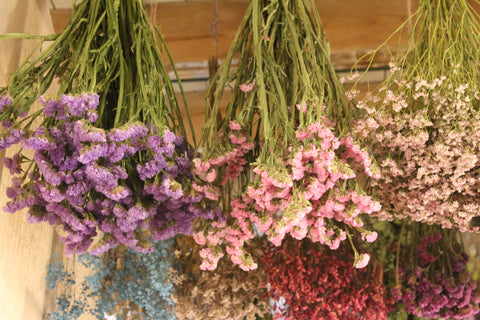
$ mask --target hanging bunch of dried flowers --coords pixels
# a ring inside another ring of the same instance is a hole
[[[351,265],[352,254],[351,250],[343,244],[336,251],[313,243],[307,239],[300,241],[291,241],[294,239],[288,239],[279,247],[271,247],[266,250],[262,260],[265,264],[264,268],[267,278],[271,296],[282,297],[285,301],[286,307],[276,315],[275,319],[328,319],[332,320],[341,319],[371,319],[386,320],[389,310],[393,303],[392,299],[388,298],[382,280],[382,266],[376,261],[366,268],[358,270]]]
[[[191,220],[201,215],[202,211],[192,205],[202,197],[191,188],[192,175],[191,170],[192,149],[186,141],[181,112],[168,74],[162,62],[158,46],[166,47],[159,33],[155,33],[143,3],[138,0],[86,0],[76,5],[68,25],[36,59],[24,63],[13,75],[0,100],[0,118],[6,129],[0,138],[1,149],[21,143],[22,149],[4,162],[14,176],[12,187],[7,190],[10,200],[5,210],[12,213],[27,207],[30,222],[46,221],[59,227],[67,253],[83,253],[90,247],[98,231],[103,232],[103,237],[91,252],[97,255],[121,243],[142,252],[154,250],[150,240],[161,240],[179,233],[191,233]],[[41,96],[57,76],[59,83],[58,95],[50,98]],[[33,111],[31,106],[39,98],[44,106],[41,110]],[[29,156],[29,149],[33,150],[33,157]]]
[[[83,318],[102,320],[114,319],[119,320],[178,320],[175,316],[175,305],[171,298],[174,291],[173,279],[176,273],[173,269],[173,255],[174,239],[154,242],[155,252],[145,254],[121,245],[116,247],[100,257],[86,253],[78,257],[78,262],[69,267],[69,263],[58,261],[53,257],[52,262],[47,265],[46,285],[48,290],[56,290],[56,310],[46,316],[51,320],[76,320]],[[79,277],[79,271],[86,276]]]
[[[464,252],[463,244],[459,241],[457,231],[415,222],[409,222],[405,220],[402,224],[401,231],[398,236],[395,252],[396,256],[395,284],[391,289],[392,296],[396,302],[396,307],[414,316],[429,319],[468,319],[479,312],[480,292],[477,287],[477,283],[472,277],[467,269],[468,255]]]
[[[249,272],[242,271],[238,266],[233,266],[226,260],[220,261],[216,270],[212,271],[203,271],[199,268],[202,259],[200,255],[201,247],[195,243],[191,237],[179,236],[176,239],[176,247],[174,264],[178,266],[178,271],[175,278],[175,291],[170,295],[175,304],[175,316],[180,320],[215,319],[222,320],[237,319],[254,320],[264,316],[267,320],[270,315],[270,307],[265,297],[267,292],[264,286],[266,274],[262,268]],[[255,256],[261,256],[263,250],[258,243],[252,248]]]
[[[361,214],[378,211],[381,207],[361,190],[354,170],[361,169],[374,178],[378,177],[368,153],[358,146],[350,134],[352,122],[350,106],[345,98],[343,89],[336,76],[325,35],[314,2],[310,0],[252,0],[249,6],[225,61],[217,73],[218,81],[210,88],[205,125],[202,134],[201,145],[203,152],[199,158],[194,159],[196,179],[195,190],[205,193],[204,208],[214,209],[220,204],[224,219],[204,222],[194,236],[197,243],[207,246],[200,252],[204,260],[202,269],[214,269],[225,250],[233,262],[248,271],[257,267],[244,247],[245,241],[253,238],[256,232],[265,233],[269,241],[278,246],[287,234],[299,240],[306,237],[335,249],[344,240],[357,230],[363,233],[372,242],[377,234],[362,229]],[[220,101],[228,85],[232,87],[232,96],[223,115],[220,109]],[[233,66],[234,58],[238,58],[238,65]],[[356,253],[356,262],[362,258]]]
[[[410,18],[413,26],[409,39],[407,51],[391,64],[392,74],[380,87],[377,93],[368,95],[366,99],[358,103],[358,107],[365,109],[367,117],[356,125],[358,134],[370,142],[374,154],[379,161],[382,173],[381,179],[373,182],[378,198],[384,205],[377,217],[386,220],[409,218],[413,220],[449,228],[457,228],[461,231],[480,230],[471,223],[479,216],[479,188],[480,182],[479,167],[480,129],[479,94],[478,90],[480,49],[480,26],[477,13],[466,0],[420,0],[417,12]],[[410,26],[406,23],[399,30]]]

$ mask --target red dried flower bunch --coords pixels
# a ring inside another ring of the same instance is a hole
[[[297,320],[315,319],[336,320],[387,319],[388,310],[391,303],[386,296],[386,291],[382,281],[382,268],[374,267],[375,263],[371,263],[367,268],[357,269],[352,265],[353,255],[349,246],[343,246],[334,251],[313,243],[306,239],[302,241],[294,241],[288,238],[281,247],[269,247],[265,253],[263,260],[271,296],[275,299],[284,298],[286,307],[281,312],[275,314],[274,319]]]

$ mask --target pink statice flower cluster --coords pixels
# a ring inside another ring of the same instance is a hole
[[[375,214],[381,219],[406,218],[430,224],[437,224],[447,228],[457,228],[461,231],[479,231],[477,227],[472,227],[472,218],[479,216],[480,195],[478,191],[480,184],[480,164],[478,155],[480,151],[480,112],[478,108],[479,94],[477,89],[467,83],[455,86],[453,79],[442,76],[430,80],[419,78],[409,81],[402,78],[404,74],[398,68],[389,86],[383,86],[376,95],[369,94],[366,99],[359,102],[358,106],[366,110],[368,117],[358,122],[356,128],[358,135],[371,143],[371,148],[381,167],[381,178],[373,182],[379,200],[384,204],[382,210]]]
[[[295,131],[296,138],[286,149],[286,153],[278,156],[275,162],[253,164],[251,170],[251,182],[240,190],[229,205],[228,222],[210,224],[206,230],[199,231],[195,236],[197,243],[215,248],[215,252],[223,252],[223,247],[232,261],[246,271],[258,267],[244,247],[245,242],[263,233],[273,245],[280,246],[287,235],[299,240],[306,238],[327,246],[331,249],[337,249],[352,230],[358,230],[363,233],[363,240],[373,242],[376,238],[376,233],[363,229],[362,214],[371,214],[380,210],[380,204],[364,193],[356,183],[356,174],[354,168],[362,167],[366,174],[373,178],[378,178],[378,173],[367,152],[356,145],[349,134],[339,139],[323,122],[316,122]],[[198,191],[213,192],[207,198],[215,201],[220,193],[220,188],[230,179],[236,179],[246,161],[242,157],[251,145],[244,139],[240,141],[230,139],[236,149],[229,151],[229,160],[219,162],[217,157],[205,162],[194,159],[195,173],[200,176],[203,184],[196,187]],[[358,268],[368,265],[368,255],[359,255]],[[203,265],[206,270],[214,267],[215,259],[210,258],[211,263]],[[241,131],[241,127],[231,122],[230,129]]]
[[[230,133],[228,133],[229,148],[222,153],[205,161],[200,158],[193,159],[194,166],[193,173],[198,176],[205,184],[197,183],[192,184],[195,190],[204,194],[206,198],[214,201],[218,200],[220,196],[220,188],[226,185],[230,181],[238,179],[240,173],[244,171],[247,162],[244,155],[253,149],[254,145],[251,141],[247,141],[247,135],[241,131],[241,126],[237,122],[231,121],[229,125]]]
[[[42,125],[33,131],[24,133],[19,139],[9,131],[3,141],[9,142],[12,138],[25,149],[33,150],[33,159],[26,158],[22,150],[4,161],[13,176],[12,186],[7,189],[7,196],[11,199],[3,210],[13,213],[27,208],[29,222],[46,222],[58,227],[67,253],[83,253],[90,248],[99,230],[104,236],[93,248],[90,253],[99,254],[121,243],[140,252],[149,252],[154,249],[151,241],[167,239],[179,234],[192,234],[192,220],[203,215],[204,211],[193,205],[201,200],[203,196],[191,188],[191,161],[193,154],[187,150],[185,140],[167,129],[160,132],[155,127],[135,122],[117,128],[107,129],[95,127],[99,96],[94,94],[77,96],[62,95],[61,99],[41,100],[44,106],[43,111],[46,125]]]

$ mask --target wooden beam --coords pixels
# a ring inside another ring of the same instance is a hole
[[[218,51],[218,56],[221,60],[226,54],[247,6],[248,0],[218,0],[217,29],[218,47],[215,46],[211,28],[214,17],[214,0],[200,0],[198,1],[178,1],[160,2],[147,5],[152,18],[164,35],[175,62],[180,63],[190,61],[206,61]],[[316,0],[322,22],[330,42],[333,56],[338,68],[349,68],[355,60],[366,52],[374,49],[388,37],[408,16],[408,0],[370,0],[366,1],[350,0]],[[64,28],[71,14],[71,10],[57,9],[51,11],[52,19],[56,32],[60,32]],[[377,64],[384,65],[387,61],[382,61],[381,55]]]
[[[50,0],[51,6],[52,8],[57,9],[72,9],[75,2],[79,2],[81,0]],[[145,4],[161,3],[172,2],[176,2],[187,1],[185,0],[143,0]]]

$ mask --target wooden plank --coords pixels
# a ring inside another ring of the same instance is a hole
[[[226,54],[247,6],[248,1],[218,0],[218,18],[217,23],[218,49],[215,46],[211,28],[214,17],[214,0],[201,0],[199,1],[156,3],[147,6],[155,22],[165,36],[167,43],[176,63],[191,61],[205,61],[218,50],[218,56],[221,60]],[[406,18],[408,14],[407,7],[408,0],[370,0],[366,1],[350,0],[316,0],[324,28],[331,44],[332,54],[339,67],[347,67],[362,54],[373,49],[387,38]],[[56,32],[60,32],[68,21],[71,11],[67,10],[52,10],[51,15]]]
[[[381,43],[402,23],[407,19],[407,1],[391,0],[370,0],[366,1],[350,0],[316,0],[317,5],[324,29],[327,35],[333,51],[352,51],[373,49]]]
[[[65,27],[68,23],[68,21],[70,18],[72,14],[72,10],[70,9],[51,9],[50,12],[51,18],[55,33],[60,33]]]
[[[51,6],[52,7],[58,9],[72,9],[73,5],[75,2],[79,2],[81,0],[50,0]],[[174,2],[187,1],[185,0],[144,0],[142,1],[146,4],[161,3]],[[192,1],[197,1],[195,0],[189,0]]]
[[[75,0],[52,0],[51,3],[52,7],[56,9],[71,9],[73,5],[74,1]]]
[[[197,2],[159,3],[149,6],[152,17],[155,23],[164,35],[169,49],[172,53],[175,62],[196,61],[204,61],[215,54],[215,48],[210,30],[210,27],[212,23],[214,6],[212,1],[195,1]]]

